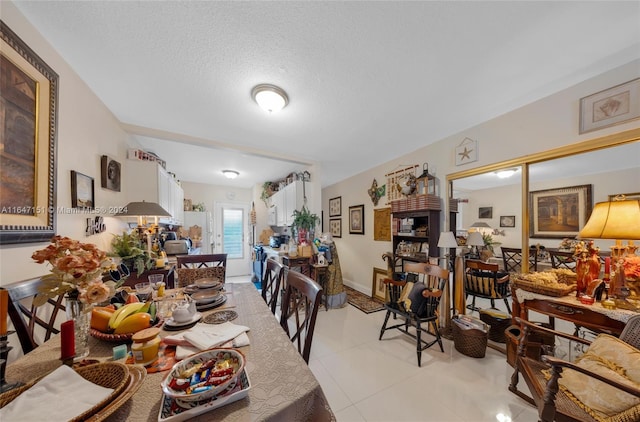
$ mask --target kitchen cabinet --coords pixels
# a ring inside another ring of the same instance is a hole
[[[275,210],[275,226],[290,226],[293,222],[294,219],[293,214],[294,210],[301,210],[304,204],[305,190],[310,189],[309,182],[294,181],[279,191],[272,195],[271,200],[272,206]],[[312,210],[311,206],[308,202],[307,207]],[[270,217],[270,221],[272,221],[274,217]]]
[[[144,201],[157,203],[169,213],[172,217],[164,217],[160,219],[160,223],[175,225],[182,225],[184,214],[184,208],[183,203],[184,193],[182,188],[170,174],[159,164],[155,162],[151,162],[134,160],[126,160],[126,165],[124,178],[126,185],[127,196],[128,202],[137,202]]]

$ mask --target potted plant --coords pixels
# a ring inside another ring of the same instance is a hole
[[[293,231],[294,229],[297,233],[298,243],[307,240],[307,234],[315,229],[315,226],[320,222],[320,218],[316,214],[312,214],[306,206],[305,204],[300,210],[294,210],[293,213],[294,220],[291,226]]]
[[[274,191],[272,182],[268,181],[267,181],[263,183],[262,188],[261,199],[265,204],[266,207],[269,208],[268,199],[273,195]]]
[[[149,270],[153,268],[155,261],[144,249],[141,241],[138,236],[137,231],[134,231],[130,234],[125,231],[123,231],[122,235],[114,235],[111,245],[112,247],[112,252],[108,255],[114,257],[119,257],[126,266],[131,270],[135,270],[139,277],[145,270]]]

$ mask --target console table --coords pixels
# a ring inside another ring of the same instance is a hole
[[[551,297],[518,289],[512,286],[513,292],[513,305],[512,316],[528,320],[528,311],[534,311],[549,316],[552,326],[555,318],[566,320],[578,326],[587,328],[595,332],[601,332],[619,336],[631,316],[639,314],[637,312],[621,309],[610,310],[605,308],[597,302],[592,305],[586,305],[579,302],[574,293],[568,296],[558,297]]]

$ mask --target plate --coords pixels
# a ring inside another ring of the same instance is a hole
[[[227,298],[227,296],[223,294],[224,295],[220,295],[219,299],[211,303],[207,304],[196,304],[196,309],[199,311],[203,311],[215,308],[216,307],[220,306],[226,302]]]
[[[221,292],[217,290],[211,289],[201,290],[191,294],[191,298],[195,300],[197,305],[199,305],[211,303],[217,300],[221,294]]]
[[[235,311],[227,309],[226,310],[222,310],[214,312],[208,315],[204,318],[203,322],[211,324],[219,324],[236,319],[238,315]]]
[[[162,390],[165,395],[173,399],[188,402],[196,402],[212,398],[223,391],[236,381],[238,375],[244,370],[245,362],[244,356],[238,349],[212,349],[195,354],[175,364],[161,384]],[[205,364],[211,367],[211,371],[206,371],[201,368]],[[218,385],[204,385],[216,379]],[[214,370],[221,374],[213,376]],[[181,384],[185,388],[178,388]]]
[[[196,280],[195,279],[194,284],[200,289],[216,289],[218,290],[222,289],[223,285],[219,279],[217,278],[204,278]]]
[[[164,327],[165,329],[172,328],[182,328],[189,325],[193,324],[197,322],[202,318],[202,314],[198,312],[196,312],[192,317],[190,320],[183,322],[177,322],[172,319],[174,318],[169,318],[165,323]]]

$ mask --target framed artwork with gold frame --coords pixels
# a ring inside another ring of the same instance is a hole
[[[529,192],[530,238],[556,238],[575,237],[586,223],[592,211],[592,184],[535,191]]]
[[[387,278],[387,274],[386,270],[379,268],[373,267],[372,292],[372,297],[382,302],[386,301],[386,290],[384,285],[383,280]]]
[[[7,76],[2,78],[0,87],[2,126],[4,130],[0,131],[0,216],[0,244],[30,243],[48,241],[56,232],[56,149],[58,93],[58,75],[20,38],[5,23],[0,20],[0,72]]]

